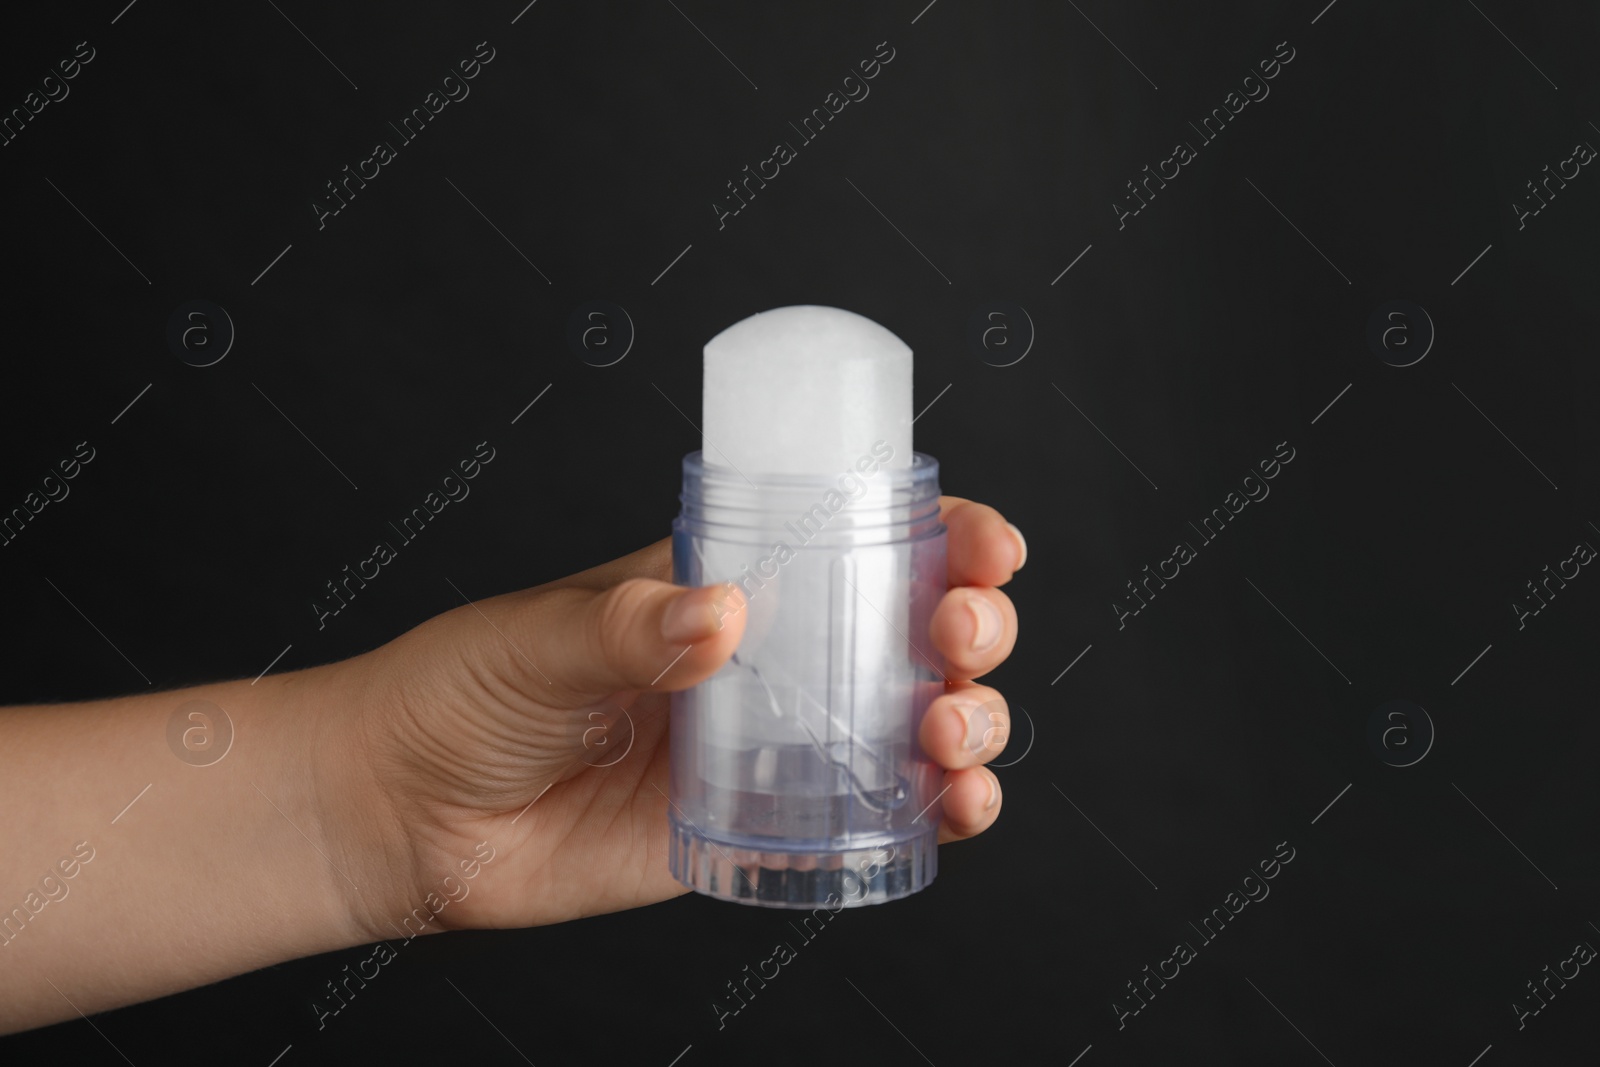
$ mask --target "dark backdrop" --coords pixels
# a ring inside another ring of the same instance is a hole
[[[945,490],[996,504],[1028,534],[1031,557],[1010,589],[1023,624],[1015,656],[993,676],[1017,714],[1002,819],[979,840],[943,849],[936,884],[905,902],[847,913],[720,1031],[711,1002],[786,935],[786,914],[693,898],[562,926],[419,941],[319,1033],[310,1003],[359,949],[284,965],[95,1020],[133,1063],[344,1063],[373,1052],[397,1062],[523,1063],[717,1063],[851,1061],[1020,1063],[1553,1064],[1591,1059],[1600,980],[1581,970],[1537,1016],[1526,983],[1599,939],[1592,662],[1600,588],[1574,546],[1596,544],[1594,303],[1600,182],[1573,146],[1599,144],[1594,6],[1472,0],[1171,3],[675,3],[212,4],[108,1],[7,16],[0,104],[11,109],[85,39],[94,57],[0,152],[7,219],[3,501],[9,510],[84,439],[96,458],[3,552],[8,702],[85,698],[262,672],[351,656],[471,596],[537,584],[636,548],[668,532],[682,455],[698,446],[700,345],[731,322],[779,304],[837,304],[884,323],[916,351],[916,446],[942,460]],[[471,494],[320,632],[310,603],[326,581],[485,438],[499,453]],[[713,206],[883,41],[892,60],[737,216]],[[0,1042],[6,1061],[121,1062],[102,1035],[78,1020]],[[390,129],[482,41],[494,58],[409,145]],[[1211,944],[1194,928],[1275,851],[1293,857]],[[311,206],[380,139],[398,153],[336,216]],[[610,302],[590,349],[568,343],[568,321],[586,300]],[[1148,967],[1180,973],[1140,1009],[1128,986]],[[1526,582],[1577,570],[1540,612]],[[1147,567],[1179,575],[1141,600],[1127,588]],[[1209,542],[1199,520],[1231,501],[1240,512]],[[171,340],[168,323],[194,300],[197,332]],[[1278,451],[1293,455],[1270,482],[1243,480]]]

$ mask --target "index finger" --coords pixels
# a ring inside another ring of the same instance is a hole
[[[1026,557],[1026,544],[1019,530],[992,507],[962,498],[948,495],[940,497],[941,519],[948,528],[947,559],[948,582],[950,586],[1003,586],[1022,567]]]

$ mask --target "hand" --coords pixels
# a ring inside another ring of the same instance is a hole
[[[401,919],[429,899],[450,898],[428,929],[532,926],[649,904],[687,892],[668,872],[669,691],[688,688],[712,675],[735,651],[745,626],[740,593],[721,584],[688,591],[670,583],[671,540],[663,540],[628,556],[538,588],[482,600],[438,616],[379,649],[342,665],[359,679],[345,734],[358,781],[368,783],[363,819],[325,818],[339,852],[381,869],[355,882],[394,887],[380,899],[352,892],[355,919],[375,940],[393,936]],[[1018,619],[1009,598],[999,590],[1026,559],[1022,537],[992,507],[944,496],[940,514],[948,529],[948,592],[934,613],[928,636],[946,659],[948,684],[924,717],[920,739],[926,754],[945,769],[940,843],[971,837],[992,825],[1001,807],[998,779],[983,765],[1003,749],[1010,716],[998,691],[973,682],[1006,660],[1015,642]],[[342,759],[332,773],[352,774],[352,763]]]

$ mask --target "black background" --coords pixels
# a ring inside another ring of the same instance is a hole
[[[774,305],[837,304],[882,322],[916,351],[916,447],[940,458],[945,491],[995,504],[1027,533],[1031,558],[1011,587],[1022,630],[1014,657],[992,676],[1016,715],[1001,821],[980,839],[943,849],[937,883],[904,902],[846,913],[722,1030],[710,1004],[787,935],[786,915],[697,897],[556,927],[420,939],[319,1033],[310,1003],[364,948],[291,963],[101,1017],[0,1041],[7,1062],[266,1063],[344,1063],[370,1052],[402,1062],[523,1063],[629,1063],[863,1062],[1413,1064],[1591,1063],[1600,979],[1586,970],[1519,1031],[1512,1001],[1598,929],[1592,654],[1600,580],[1585,570],[1520,631],[1511,602],[1584,539],[1595,544],[1595,247],[1600,181],[1588,167],[1521,229],[1511,204],[1597,131],[1595,7],[1493,0],[1169,3],[649,3],[211,4],[112,0],[11,19],[0,45],[5,110],[86,38],[97,56],[0,156],[8,262],[1,507],[12,508],[82,439],[97,458],[0,556],[9,702],[78,699],[256,673],[348,657],[460,602],[566,575],[666,535],[684,453],[698,447],[700,346],[728,324]],[[319,632],[310,599],[483,439],[499,453],[462,504]],[[1120,631],[1112,604],[1283,440],[1296,451],[1270,488]],[[322,230],[310,203],[483,40],[496,58]],[[895,50],[869,89],[721,230],[711,205],[884,40]],[[1276,79],[1121,230],[1112,205],[1283,41],[1295,54]],[[220,364],[188,367],[166,343],[168,316],[194,298],[225,307],[238,337]],[[565,343],[569,313],[591,298],[622,305],[638,333],[626,359],[595,368]],[[1421,763],[1393,768],[1367,742],[1368,717],[1393,698],[1424,706],[1438,735]],[[1394,368],[1365,342],[1369,315],[1393,299],[1423,306],[1438,336],[1420,363]],[[969,318],[991,300],[1025,307],[1035,335],[1024,360],[996,368],[967,344]],[[1212,945],[1189,929],[1283,841],[1296,857]],[[1199,956],[1120,1030],[1114,1003],[1183,939]]]

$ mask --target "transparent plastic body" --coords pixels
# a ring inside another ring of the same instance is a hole
[[[707,681],[671,696],[671,873],[700,893],[749,904],[808,909],[881,903],[918,891],[936,877],[940,771],[922,752],[917,733],[928,704],[944,689],[943,665],[928,636],[929,620],[946,588],[946,530],[939,518],[938,461],[916,452],[911,467],[844,476],[750,475],[705,463],[699,451],[685,457],[681,512],[673,525],[674,578],[685,586],[735,582],[745,598],[744,634],[732,660]]]

